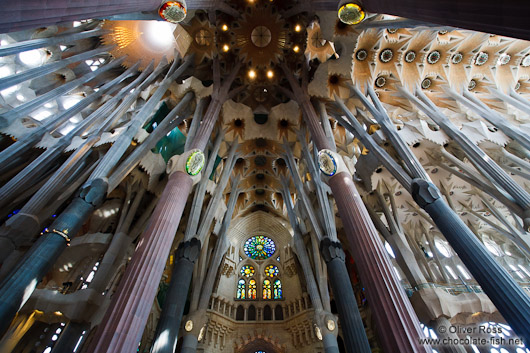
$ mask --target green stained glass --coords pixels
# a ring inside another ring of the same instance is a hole
[[[245,299],[246,296],[245,287],[246,284],[244,279],[240,279],[238,282],[237,297],[237,299]]]
[[[282,297],[282,285],[280,280],[278,279],[277,278],[274,282],[274,299],[281,299]]]
[[[272,294],[271,287],[271,282],[269,279],[265,279],[263,282],[263,299],[271,299],[271,292]]]
[[[265,275],[272,278],[273,277],[277,276],[279,272],[277,266],[273,265],[270,265],[265,268]]]
[[[250,277],[254,275],[255,271],[253,267],[248,265],[244,266],[243,266],[240,271],[241,275],[242,276],[246,277]]]
[[[254,236],[250,238],[245,242],[244,249],[245,254],[253,259],[262,260],[268,258],[274,254],[275,250],[275,244],[273,240],[268,237],[259,235],[261,236]]]
[[[248,291],[248,299],[256,299],[256,295],[257,291],[256,281],[253,279],[252,278],[249,282]]]

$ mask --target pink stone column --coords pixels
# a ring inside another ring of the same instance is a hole
[[[423,336],[417,317],[400,283],[395,274],[376,229],[356,189],[351,176],[342,171],[329,179],[329,184],[332,190],[349,243],[351,251],[356,263],[362,283],[366,290],[366,295],[368,303],[376,321],[378,333],[385,352],[431,352],[430,348],[420,345],[419,338]]]
[[[142,236],[139,243],[108,309],[87,352],[96,353],[127,353],[136,352],[140,340],[156,295],[161,277],[189,194],[193,186],[191,177],[182,171],[176,171],[170,175],[165,189],[151,218],[149,227]]]
[[[61,22],[105,17],[118,14],[157,10],[161,3],[161,0],[115,0],[111,1],[105,0],[49,0],[45,1],[37,0],[6,0],[1,2],[2,10],[0,13],[0,33],[36,28],[42,26],[56,24]]]

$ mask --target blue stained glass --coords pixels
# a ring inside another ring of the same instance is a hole
[[[282,285],[280,280],[278,279],[274,281],[274,291],[273,289],[274,295],[274,299],[281,299],[282,297]]]
[[[259,235],[260,236],[254,236],[250,238],[245,242],[244,249],[245,254],[251,258],[257,260],[263,260],[273,255],[275,251],[275,244],[273,240],[268,237]]]
[[[246,283],[244,279],[240,279],[238,282],[237,297],[237,299],[245,299],[246,295],[245,289],[245,285]]]

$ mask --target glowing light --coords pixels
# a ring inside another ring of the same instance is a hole
[[[297,45],[296,44],[293,48],[293,50],[296,54],[297,53],[300,51],[300,47]]]
[[[36,120],[41,121],[47,118],[53,114],[49,111],[45,110],[36,114],[33,118]]]
[[[466,280],[472,279],[471,278],[467,272],[463,267],[464,266],[458,265],[457,266],[457,267],[459,271]]]
[[[224,44],[223,46],[223,50],[224,52],[228,52],[230,48],[227,44]]]
[[[268,70],[267,72],[267,76],[270,80],[271,79],[274,77],[274,72],[272,70]]]
[[[16,95],[16,97],[19,101],[23,102],[26,101],[26,97],[23,95],[19,93],[19,94]]]
[[[6,65],[5,65],[1,67],[0,68],[0,78],[6,77],[12,75],[13,73],[13,72],[12,68]]]
[[[455,279],[459,279],[458,278],[452,268],[447,265],[445,267],[446,269],[453,278],[453,279],[457,280]]]
[[[34,50],[27,51],[19,53],[18,56],[21,62],[26,65],[30,67],[34,67],[39,66],[43,64],[46,58],[46,56],[43,50],[38,49],[34,49]]]
[[[157,21],[149,21],[146,26],[146,31],[144,34],[149,44],[153,46],[155,50],[165,50],[174,45],[175,39],[173,33],[175,25],[167,22]]]
[[[299,24],[297,24],[294,29],[296,33],[297,32],[299,32],[303,29],[302,28]]]
[[[393,258],[395,258],[395,252],[394,254],[393,250],[388,242],[385,242],[385,248],[389,255]]]
[[[248,75],[250,79],[254,79],[256,78],[256,74],[255,70],[251,69],[250,71],[249,69]]]
[[[63,108],[66,110],[72,107],[78,103],[81,99],[80,97],[67,97],[63,102]]]
[[[229,27],[225,24],[223,24],[221,28],[223,32],[224,31],[228,31]]]

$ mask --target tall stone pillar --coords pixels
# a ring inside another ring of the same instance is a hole
[[[347,349],[347,352],[363,353],[367,353],[371,352],[370,347],[354,294],[345,264],[345,254],[340,243],[331,241],[329,238],[324,238],[321,242],[321,252],[322,256],[326,262],[331,286],[337,306],[343,334]],[[330,331],[334,329],[334,323],[325,323]],[[326,340],[329,344],[330,339]]]
[[[382,345],[387,352],[421,352],[430,351],[430,348],[420,345],[419,340],[422,335],[417,317],[390,263],[383,245],[366,209],[356,189],[351,176],[346,172],[341,172],[331,177],[328,182],[332,190],[347,237],[350,244],[350,249],[358,267],[361,280],[366,290],[367,299],[377,323],[378,331]]]
[[[2,11],[0,14],[0,33],[22,30],[22,29],[36,28],[61,22],[106,17],[111,15],[145,11],[150,11],[157,10],[161,3],[161,0],[115,0],[111,1],[103,0],[58,0],[42,2],[22,2],[15,0],[7,0],[2,3]]]
[[[157,291],[159,282],[163,272],[187,199],[193,185],[192,178],[184,172],[170,170],[171,174],[165,189],[151,218],[149,227],[144,233],[115,294],[90,347],[87,352],[100,353],[129,353],[137,349],[140,339]]]
[[[457,215],[443,200],[438,190],[433,184],[421,179],[412,179],[412,195],[415,201],[427,212],[454,249],[473,276],[517,335],[527,342],[530,342],[530,298],[503,267],[490,255],[488,251]]]
[[[161,316],[158,323],[156,338],[151,353],[173,353],[176,347],[179,329],[183,314],[193,273],[193,269],[200,252],[201,245],[199,239],[193,238],[190,241],[182,242],[179,246],[175,253],[175,262],[173,267],[172,278],[170,284],[162,310]]]

